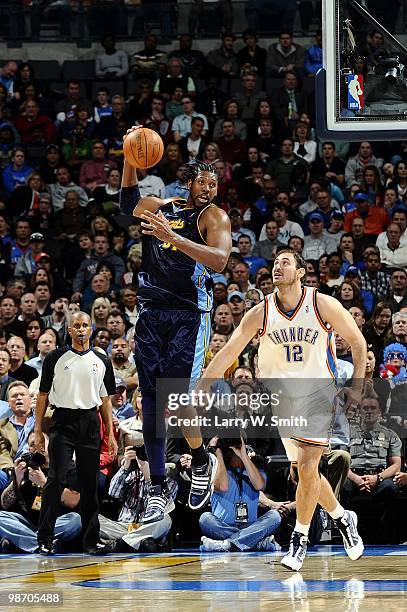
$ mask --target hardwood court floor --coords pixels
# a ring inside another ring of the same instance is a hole
[[[363,558],[355,562],[349,561],[341,547],[321,546],[309,552],[301,573],[291,573],[280,566],[281,553],[235,553],[229,554],[186,552],[156,555],[136,554],[111,555],[98,558],[82,555],[63,555],[45,558],[35,555],[0,555],[0,610],[20,611],[49,610],[110,612],[159,610],[163,612],[182,611],[239,611],[318,612],[334,606],[334,612],[391,612],[407,610],[407,546],[389,547],[368,547]],[[63,606],[54,606],[39,604],[11,605],[6,602],[10,593],[35,594],[58,593],[63,596]]]

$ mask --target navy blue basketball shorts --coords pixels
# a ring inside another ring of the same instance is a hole
[[[156,380],[165,378],[176,379],[197,380],[200,376],[203,366],[210,339],[210,312],[205,312],[182,310],[161,310],[145,307],[140,312],[135,329],[135,361],[139,378],[139,385],[141,393],[153,393],[156,389]]]

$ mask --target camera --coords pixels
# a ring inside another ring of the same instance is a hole
[[[404,65],[400,63],[400,59],[398,55],[382,54],[378,56],[378,64],[374,73],[378,74],[383,75],[385,79],[391,82],[396,82],[402,75],[404,71]]]
[[[38,452],[27,452],[21,455],[21,461],[26,463],[27,468],[37,469],[41,467],[46,463],[46,459],[44,455]]]

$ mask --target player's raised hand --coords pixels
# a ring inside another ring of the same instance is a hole
[[[127,130],[125,136],[124,134],[124,139],[130,134],[137,130],[142,128],[144,126],[142,125],[133,125],[132,127]]]
[[[151,235],[156,237],[163,242],[171,243],[175,237],[175,233],[172,229],[168,221],[160,210],[156,214],[146,210],[145,212],[141,214],[141,218],[145,220],[141,222],[142,233],[146,235]]]

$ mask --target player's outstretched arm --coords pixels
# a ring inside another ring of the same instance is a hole
[[[350,344],[354,369],[353,378],[354,384],[354,388],[362,391],[365,374],[367,354],[367,348],[366,341],[350,313],[344,308],[340,302],[333,297],[318,293],[317,302],[319,312],[324,322],[329,323],[338,334],[346,340]]]
[[[262,328],[264,317],[264,305],[262,301],[261,303],[251,309],[247,312],[227,343],[214,357],[206,368],[202,378],[207,379],[220,379],[224,377],[224,373],[228,370],[240,355],[244,349],[253,338]]]

